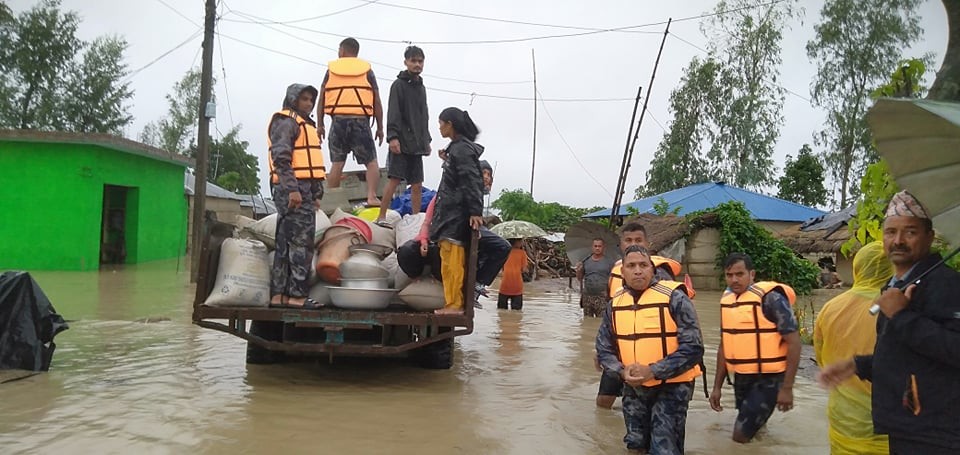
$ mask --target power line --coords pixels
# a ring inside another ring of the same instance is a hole
[[[653,114],[648,108],[647,110],[648,116],[649,114],[651,118],[664,132],[668,132],[668,131],[664,126]]]
[[[377,0],[360,0],[366,2],[366,4],[376,4],[389,7],[429,13],[434,14],[485,21],[523,25],[575,30],[594,31],[605,31],[607,29],[588,27],[540,23],[512,20],[508,19],[479,16],[450,12],[434,10],[404,5],[400,5],[384,2],[380,2]],[[619,30],[625,32],[637,33],[635,31],[629,30]]]
[[[220,56],[221,64],[221,68],[223,76],[223,84],[228,111],[230,117],[230,121],[231,125],[235,125],[232,113],[232,107],[230,101],[229,93],[227,83],[227,74],[226,74],[222,48],[221,39],[218,39],[217,42]],[[217,32],[217,36],[219,37],[219,32]]]
[[[244,21],[233,19],[224,19],[225,21],[239,23],[266,24],[274,24],[283,25],[310,21],[329,17],[371,5],[376,4],[379,0],[371,0],[364,3],[332,12],[310,17],[285,21],[275,21],[266,19],[262,20],[252,20]]]
[[[581,30],[585,31],[573,33],[532,36],[516,38],[481,40],[443,41],[403,40],[353,36],[355,38],[367,41],[394,44],[450,45],[502,44],[581,36],[612,32],[630,32],[644,34],[661,35],[659,31],[641,31],[636,29],[664,25],[668,21],[663,21],[608,28],[593,28],[569,26],[564,26],[553,24],[526,23],[504,19],[478,16],[471,16],[412,7],[403,7],[404,8],[439,14],[454,15],[461,17],[503,23],[521,23],[525,25],[533,25]],[[675,22],[695,20],[732,13],[744,10],[770,6],[783,2],[787,0],[776,0],[770,2],[726,10],[685,17],[673,20]],[[348,36],[345,35],[282,23],[277,24],[283,26],[307,32],[344,38]],[[233,10],[238,15],[245,16],[267,22],[272,22],[263,18]],[[378,5],[389,6],[401,6],[377,2]]]
[[[136,69],[129,73],[123,82],[124,83],[129,81],[140,72],[151,66],[170,54],[187,44],[201,34],[203,30],[201,26],[183,41],[167,51],[163,53],[146,64]]]
[[[297,55],[255,44],[220,32],[218,36],[225,38],[256,48],[269,52],[288,57],[308,63],[327,68],[326,64]],[[440,88],[429,86],[427,90],[445,93],[463,95],[481,98],[487,98],[520,101],[533,101],[533,98],[490,94],[453,90]],[[631,98],[538,98],[542,101],[547,102],[612,102],[635,101]],[[392,83],[393,81],[387,78],[377,77],[378,80]]]
[[[542,94],[537,90],[537,94],[544,111],[556,131],[558,136],[567,148],[571,155],[587,176],[588,176],[602,189],[611,197],[613,197],[612,193],[595,177],[590,172],[577,156],[573,149],[566,140],[562,134],[557,124],[548,110],[545,103],[543,103]]]
[[[202,28],[202,25],[184,14],[163,0],[155,0],[160,3],[178,15],[194,25]]]
[[[472,84],[493,85],[502,85],[523,84],[530,83],[531,80],[494,82],[490,81],[478,81],[432,75],[431,78]],[[339,49],[325,45],[279,29],[270,25],[269,23],[253,22],[248,22],[260,25],[285,35],[334,52],[338,52]],[[369,60],[369,62],[394,70],[404,70],[404,68],[399,67],[380,62]],[[256,17],[250,16],[235,10],[230,10],[231,13],[244,17]]]

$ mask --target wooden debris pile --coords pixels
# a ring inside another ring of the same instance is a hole
[[[565,244],[562,242],[555,243],[542,238],[529,238],[524,240],[524,247],[528,257],[528,261],[532,266],[525,275],[525,279],[529,277],[535,276],[539,278],[554,278],[575,276],[575,271],[573,270],[565,251]]]

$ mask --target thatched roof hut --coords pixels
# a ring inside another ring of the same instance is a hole
[[[776,233],[776,237],[783,241],[787,246],[797,253],[802,254],[831,253],[829,254],[839,253],[842,245],[850,238],[850,234],[845,225],[840,228],[833,230],[823,230],[803,231],[799,227],[786,229]]]

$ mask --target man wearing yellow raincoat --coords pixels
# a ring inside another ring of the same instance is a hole
[[[873,302],[879,297],[881,289],[894,273],[892,265],[884,252],[882,242],[877,241],[860,248],[853,261],[854,282],[852,288],[827,302],[817,317],[814,330],[814,347],[818,365],[829,365],[855,356],[872,354],[876,340],[876,319],[868,311]],[[830,392],[827,409],[831,450],[832,455],[889,454],[888,436],[874,434],[871,410],[871,383],[854,377],[847,380]]]

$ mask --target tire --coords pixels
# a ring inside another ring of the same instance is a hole
[[[271,350],[262,347],[248,340],[246,354],[246,364],[274,364],[286,361],[285,353]],[[272,341],[282,341],[283,322],[251,321],[250,334]]]
[[[429,344],[417,350],[415,358],[417,363],[421,368],[428,369],[443,370],[450,369],[453,364],[453,339],[451,338]]]

